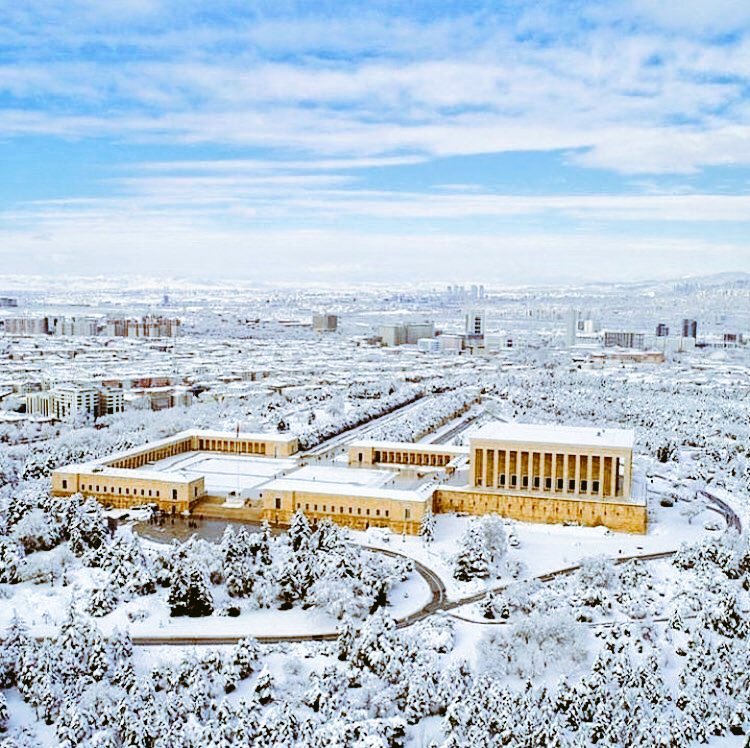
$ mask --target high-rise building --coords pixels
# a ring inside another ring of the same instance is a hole
[[[687,338],[697,338],[697,321],[693,319],[682,319],[682,337]]]
[[[476,339],[484,337],[485,332],[486,312],[482,309],[472,309],[467,311],[465,318],[465,332],[468,337]]]
[[[566,325],[566,343],[568,347],[573,347],[576,343],[578,328],[578,318],[579,314],[577,310],[573,309],[570,309],[567,314]]]

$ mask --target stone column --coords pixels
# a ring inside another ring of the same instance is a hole
[[[510,489],[510,450],[506,448],[505,453],[505,461],[504,465],[505,481],[505,489],[508,490]]]
[[[610,478],[611,496],[613,499],[616,495],[617,479],[617,458],[613,456],[610,459],[611,469]]]
[[[528,491],[533,491],[534,488],[533,483],[533,475],[534,455],[534,451],[529,451],[528,454],[527,472],[528,486]]]
[[[568,453],[564,453],[563,458],[563,493],[567,494],[569,491],[569,457],[570,457]]]
[[[544,492],[545,488],[545,480],[546,458],[546,453],[543,449],[539,454],[539,469],[538,473],[539,481],[539,490]]]
[[[575,454],[575,492],[576,494],[580,493],[580,488],[581,458],[580,454]]]
[[[598,497],[601,499],[604,495],[604,466],[605,458],[602,454],[599,457],[599,486]]]
[[[627,459],[623,460],[624,470],[624,477],[623,494],[625,498],[630,498],[631,490],[632,468],[632,464],[631,460]]]
[[[516,477],[516,490],[520,490],[522,486],[521,474],[522,470],[522,454],[523,454],[521,450],[516,450],[516,465],[515,469]]]
[[[557,456],[557,452],[553,452],[551,456],[551,490],[553,493],[557,491],[556,484],[556,478]]]

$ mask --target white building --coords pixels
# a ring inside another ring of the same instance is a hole
[[[96,416],[99,405],[99,392],[95,387],[88,385],[69,384],[59,386],[52,391],[54,399],[54,415],[58,420],[69,421],[76,421],[79,417],[92,418]]]
[[[382,325],[378,330],[384,346],[393,347],[407,344],[415,346],[420,338],[431,338],[435,336],[435,327],[433,322],[421,322],[423,323],[395,324]]]
[[[473,338],[481,338],[485,336],[486,313],[484,309],[472,309],[467,311],[465,318],[465,332],[468,337]]]
[[[26,414],[42,418],[47,418],[54,417],[54,405],[55,399],[53,394],[47,390],[43,392],[36,392],[30,393],[25,395]]]
[[[440,341],[438,338],[420,338],[417,342],[417,347],[419,351],[435,353],[440,352],[441,348]]]
[[[48,321],[47,317],[17,317],[13,318],[6,318],[4,322],[4,330],[6,334],[19,336],[44,334],[48,334]]]
[[[337,330],[338,322],[338,315],[330,314],[322,313],[324,314],[314,314],[312,318],[312,327],[315,332],[334,332]]]
[[[445,352],[460,353],[465,347],[465,335],[447,334],[443,334],[437,339],[439,343],[441,351]]]
[[[71,383],[60,385],[50,390],[30,393],[25,396],[26,412],[30,415],[70,422],[74,422],[79,418],[91,419],[124,411],[124,393],[121,389]]]
[[[576,344],[578,329],[578,311],[574,309],[570,309],[567,314],[566,323],[566,344],[569,348]]]
[[[410,345],[414,345],[418,344],[419,339],[426,338],[433,338],[435,334],[435,327],[433,322],[424,322],[422,323],[410,323],[406,325],[405,342]]]

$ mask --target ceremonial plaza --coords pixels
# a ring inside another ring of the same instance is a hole
[[[52,489],[55,496],[69,496],[78,493],[94,497],[108,507],[125,508],[151,503],[167,513],[286,524],[296,510],[303,510],[312,521],[326,518],[351,528],[386,527],[396,532],[417,533],[425,512],[492,513],[522,521],[608,527],[614,530],[639,533],[647,532],[646,499],[634,497],[632,474],[633,431],[495,422],[480,427],[469,439],[469,447],[393,442],[351,442],[346,455],[324,464],[299,451],[296,437],[285,434],[255,434],[192,430],[87,463],[67,466],[53,472]]]

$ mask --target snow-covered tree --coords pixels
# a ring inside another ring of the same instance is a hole
[[[312,530],[303,510],[298,509],[293,515],[290,521],[290,526],[288,532],[289,540],[293,551],[296,553],[308,545],[312,534]]]
[[[0,536],[0,583],[6,583],[13,584],[20,581],[19,572],[25,554],[23,546],[17,541],[11,538]]]
[[[460,540],[459,549],[454,562],[453,577],[460,581],[469,581],[479,578],[486,578],[489,574],[490,558],[487,551],[485,537],[479,522],[472,520]]]
[[[419,535],[428,546],[434,541],[436,524],[434,516],[431,509],[428,509],[424,514],[420,526]]]
[[[200,617],[211,615],[213,611],[213,600],[205,569],[196,563],[192,563],[187,566],[183,563],[177,563],[172,571],[174,575],[168,598],[170,613],[173,617],[183,616]]]
[[[3,693],[0,691],[0,733],[6,732],[9,720],[9,713],[8,708],[7,701]]]
[[[503,520],[495,514],[491,514],[486,516],[482,517],[480,521],[486,555],[488,559],[488,567],[491,574],[497,575],[508,548],[507,535]]]
[[[269,670],[264,667],[259,674],[254,689],[256,697],[260,704],[265,705],[271,702],[274,697],[274,690],[275,680]]]

